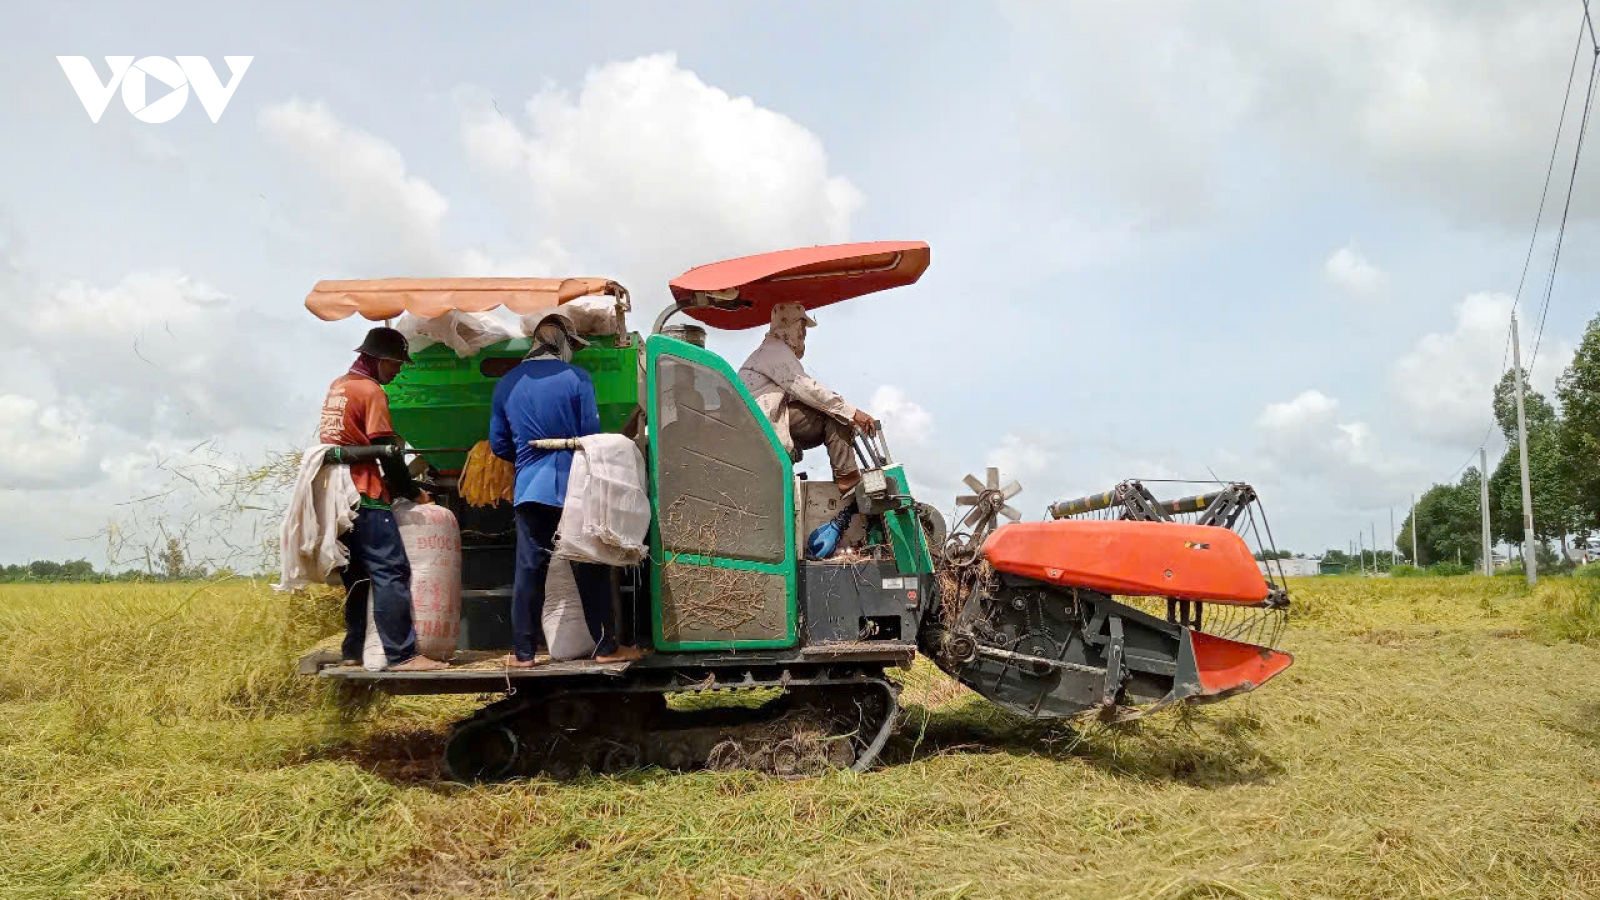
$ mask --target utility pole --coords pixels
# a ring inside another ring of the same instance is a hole
[[[1393,567],[1397,551],[1397,545],[1393,512],[1392,505],[1389,510],[1391,540],[1390,545],[1391,560],[1390,565],[1391,571]]]
[[[1374,560],[1373,573],[1376,574],[1379,569],[1379,560],[1376,537],[1375,521],[1370,521],[1369,525],[1371,529],[1373,544]]]
[[[1480,445],[1480,495],[1481,517],[1483,549],[1483,566],[1485,575],[1490,576],[1494,575],[1492,556],[1491,531],[1489,513],[1489,491],[1486,461],[1486,450]]]
[[[1523,554],[1526,579],[1529,586],[1537,585],[1537,570],[1533,514],[1529,475],[1528,444],[1524,400],[1524,385],[1520,363],[1520,343],[1516,318],[1514,310],[1511,317],[1511,337],[1515,378],[1515,391],[1517,415],[1523,521],[1524,529]]]
[[[1363,537],[1358,528],[1357,547],[1358,558],[1361,569],[1361,574],[1365,576],[1366,572],[1364,554]]]
[[[1413,566],[1420,568],[1422,564],[1420,558],[1420,548],[1417,542],[1417,528],[1416,505],[1415,495],[1413,494],[1411,498],[1411,530],[1412,546],[1411,561]]]

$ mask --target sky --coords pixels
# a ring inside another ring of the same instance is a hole
[[[813,375],[881,417],[919,495],[948,510],[962,475],[992,464],[1024,485],[1016,504],[1036,520],[1048,503],[1136,477],[1245,480],[1258,487],[1280,548],[1317,552],[1402,519],[1411,495],[1456,475],[1482,441],[1582,17],[1579,0],[1349,0],[1337,3],[886,3],[282,3],[249,9],[200,3],[10,4],[0,48],[0,496],[0,563],[73,556],[102,562],[120,537],[193,514],[184,478],[309,444],[325,385],[345,368],[365,322],[320,323],[301,304],[318,279],[445,275],[608,276],[630,287],[635,328],[647,330],[674,275],[708,261],[787,247],[864,240],[927,240],[933,264],[917,285],[822,309],[804,361]],[[204,56],[226,84],[225,56],[253,56],[215,123],[194,94],[170,122],[140,122],[117,93],[94,123],[55,57],[84,56],[108,79],[106,56]],[[1547,394],[1596,312],[1598,187],[1593,164],[1580,168],[1560,267],[1531,378]],[[1524,354],[1531,356],[1590,54],[1583,52],[1543,230],[1523,292]],[[714,332],[709,345],[737,365],[761,334]],[[1491,467],[1505,442],[1489,436]]]

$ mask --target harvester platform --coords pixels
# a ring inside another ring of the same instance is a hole
[[[829,664],[873,664],[889,667],[908,667],[916,656],[916,645],[909,642],[870,641],[815,644],[789,650],[704,652],[689,654],[650,654],[634,662],[600,662],[588,659],[554,661],[541,654],[539,664],[530,668],[512,668],[503,663],[504,652],[457,652],[448,669],[413,672],[368,670],[360,666],[343,666],[336,638],[331,638],[301,656],[298,672],[346,683],[367,686],[397,694],[501,693],[521,682],[557,679],[616,679],[632,671],[640,675],[692,667],[697,669],[720,670],[756,667],[807,667]]]
[[[542,772],[564,778],[581,770],[614,771],[650,764],[672,769],[750,767],[782,775],[805,774],[829,768],[866,769],[876,759],[891,732],[898,708],[896,686],[884,677],[885,668],[910,666],[917,646],[905,641],[836,642],[780,650],[653,654],[634,662],[546,661],[525,670],[506,666],[500,653],[458,653],[450,668],[423,672],[372,671],[342,664],[332,639],[301,657],[301,671],[343,684],[396,694],[503,694],[502,699],[455,726],[446,748],[446,768],[461,781]],[[721,695],[725,701],[675,706],[669,696]]]
[[[512,668],[503,663],[504,652],[460,652],[447,669],[415,672],[395,671],[370,671],[361,666],[341,665],[338,651],[319,647],[304,655],[300,661],[300,672],[354,685],[368,686],[396,694],[481,693],[504,691],[514,684],[522,681],[572,677],[618,677],[634,663],[626,662],[602,663],[587,659],[556,661],[542,656],[539,664],[531,668]]]

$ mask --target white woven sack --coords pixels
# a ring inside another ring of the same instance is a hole
[[[587,658],[593,654],[595,644],[588,629],[571,564],[564,560],[552,559],[547,572],[545,588],[545,601],[541,621],[542,629],[549,654],[553,660],[567,660]]]
[[[366,620],[366,630],[363,651],[363,668],[371,673],[386,670],[387,662],[375,621],[374,604],[369,582],[367,587]]]
[[[645,484],[647,479],[643,457],[635,443],[621,435],[605,434],[583,437],[569,473],[567,496],[557,534],[555,555],[559,558],[617,566],[630,566],[642,560],[648,551],[644,542],[649,530],[651,511]]]
[[[407,338],[410,350],[414,352],[436,343],[443,343],[462,358],[468,358],[488,346],[520,336],[518,327],[487,312],[465,312],[457,310],[448,310],[437,317],[429,319],[406,313],[401,316],[395,326]]]

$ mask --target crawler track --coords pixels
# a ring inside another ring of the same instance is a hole
[[[515,694],[486,707],[454,728],[445,750],[445,768],[456,781],[479,781],[538,774],[566,779],[582,772],[614,772],[651,766],[675,770],[747,768],[793,778],[840,767],[862,772],[873,764],[890,735],[898,709],[896,686],[885,678],[881,666],[840,664],[824,666],[717,667],[697,679],[682,672],[632,672],[618,680],[575,680],[525,686]],[[715,705],[669,704],[668,696],[698,695],[749,703]]]

